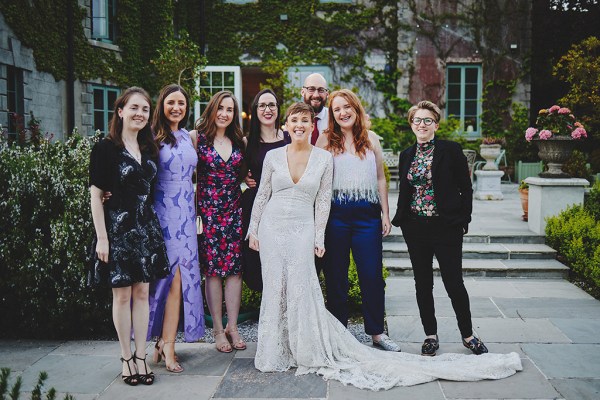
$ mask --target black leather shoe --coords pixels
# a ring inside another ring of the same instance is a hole
[[[422,346],[421,354],[424,356],[435,356],[436,352],[439,348],[439,339],[437,335],[436,334],[436,338],[426,338]]]
[[[475,355],[479,355],[484,353],[488,353],[488,349],[480,339],[476,337],[472,337],[474,338],[468,341],[466,341],[463,337],[462,341],[464,346],[472,351]]]

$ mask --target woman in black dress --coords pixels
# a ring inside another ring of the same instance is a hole
[[[242,215],[243,236],[246,237],[253,205],[260,181],[264,159],[268,151],[278,148],[290,143],[291,139],[288,133],[281,130],[280,125],[280,107],[275,94],[271,89],[263,89],[255,97],[251,106],[251,118],[249,134],[245,139],[246,147],[246,161],[249,171],[245,181],[248,186],[242,196]],[[261,263],[259,253],[249,247],[249,241],[245,240],[243,244],[243,277],[246,284],[251,290],[262,291]]]
[[[154,381],[154,376],[148,367],[145,353],[149,314],[149,282],[166,276],[170,269],[160,225],[153,208],[152,189],[157,169],[155,161],[157,150],[148,123],[150,112],[150,99],[146,91],[137,87],[130,87],[116,101],[108,137],[97,143],[92,150],[90,164],[90,177],[91,207],[96,236],[92,248],[94,252],[88,282],[93,286],[112,286],[113,298],[113,319],[121,347],[122,379],[129,385],[145,384],[150,386]],[[134,333],[135,351],[132,356],[130,340],[132,328]],[[111,196],[103,202],[104,192],[110,192]]]

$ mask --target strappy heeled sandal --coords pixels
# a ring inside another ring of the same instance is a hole
[[[165,361],[166,370],[172,373],[180,373],[184,371],[183,367],[180,365],[176,356],[174,357],[175,361],[175,363],[170,365],[167,363],[167,359],[163,349],[162,353],[162,357],[164,357]],[[172,343],[173,343],[174,345],[175,341],[163,341],[163,347],[164,349],[164,345]]]
[[[140,373],[138,368],[138,378],[140,382],[146,385],[151,385],[154,383],[155,377],[153,372],[148,373],[148,367],[146,361],[147,353],[144,358],[139,357],[135,354],[134,353],[133,358],[143,361],[144,365],[144,374]]]
[[[129,359],[125,359],[122,357],[120,358],[121,362],[125,362],[127,366],[129,371],[129,375],[127,376],[122,374],[121,376],[123,381],[128,385],[133,386],[134,386],[138,385],[139,381],[139,379],[138,381],[139,375],[136,373],[134,374],[129,363],[130,361],[134,360],[135,356],[133,354]],[[134,367],[135,365],[135,360],[134,362]]]
[[[161,338],[159,338],[156,343],[154,347],[155,349],[153,355],[153,362],[156,364],[160,363],[162,360],[166,360],[166,358],[164,352],[164,345],[166,342]],[[176,352],[175,351],[174,356],[176,362],[179,362],[179,358]]]
[[[227,328],[226,330],[225,328],[225,334],[228,340],[232,345],[233,349],[238,350],[244,350],[248,347],[247,346],[244,340],[239,335],[238,329],[236,328],[231,329]],[[232,341],[231,333],[238,333],[239,339],[238,341],[234,343],[233,339]]]
[[[228,340],[224,329],[220,329],[222,330],[217,330],[213,331],[213,337],[214,335],[216,349],[220,352],[227,353],[231,353],[233,350]],[[220,342],[217,340],[217,337],[223,335],[225,340]]]

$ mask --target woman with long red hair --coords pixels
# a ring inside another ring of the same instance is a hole
[[[368,129],[368,120],[364,109],[357,95],[345,88],[331,93],[329,103],[329,127],[319,138],[316,145],[331,152],[334,160],[333,191],[331,210],[325,236],[325,246],[327,250],[323,270],[325,278],[328,310],[346,326],[348,322],[348,273],[351,251],[356,263],[361,291],[365,332],[372,336],[374,346],[390,351],[400,351],[400,347],[384,333],[385,289],[382,259],[382,237],[389,234],[391,227],[389,213],[387,185],[383,168],[383,156],[377,135]]]

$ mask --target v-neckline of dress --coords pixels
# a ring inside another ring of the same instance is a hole
[[[307,171],[313,154],[314,149],[314,145],[311,149],[307,163],[305,168],[302,174],[297,182],[294,182],[289,166],[288,157],[287,157],[289,145],[286,145],[284,154],[288,176],[293,185],[296,186],[301,182]]]
[[[214,142],[212,147],[216,153],[223,162],[223,163],[227,164],[230,159],[232,158],[234,151],[234,145],[232,141],[231,145],[232,149],[231,148],[231,152],[227,160],[225,160],[219,152],[214,145]]]

